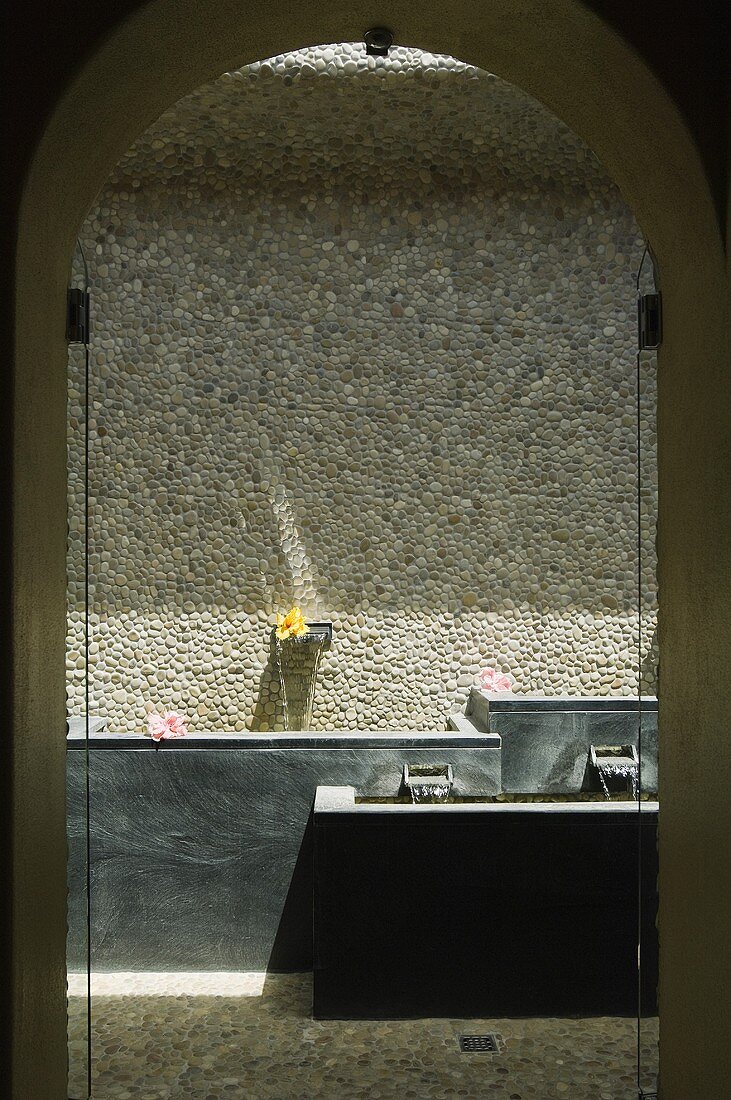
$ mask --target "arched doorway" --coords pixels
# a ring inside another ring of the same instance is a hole
[[[464,790],[488,791],[467,781],[447,731],[450,714],[462,715],[482,661],[512,674],[518,694],[585,698],[601,694],[634,727],[637,660],[635,277],[645,242],[615,186],[582,142],[531,97],[483,70],[400,46],[378,61],[353,42],[295,51],[225,75],[172,105],[116,166],[80,231],[91,279],[93,325],[88,376],[80,347],[70,348],[69,517],[70,537],[69,712],[97,716],[132,749],[91,747],[89,771],[91,814],[92,1093],[133,1072],[153,1098],[145,1052],[128,1041],[105,1070],[102,1051],[122,1020],[139,1014],[134,983],[121,1001],[106,1001],[117,975],[150,970],[180,984],[180,955],[190,971],[266,969],[266,998],[238,998],[236,1012],[274,1038],[266,1013],[298,981],[301,1004],[309,996],[309,921],[283,915],[306,911],[311,881],[295,886],[292,868],[312,863],[302,823],[316,792],[298,775],[305,765],[323,786],[348,776],[323,755],[328,730],[353,737],[354,769],[373,767],[369,732],[405,753],[404,728],[438,737]],[[316,685],[308,760],[286,736],[268,627],[292,603],[335,629]],[[600,1042],[615,1044],[617,1062],[598,1069],[613,1096],[635,1072],[635,910],[630,903],[628,942],[612,954],[627,974],[629,1019],[613,1015],[603,981],[587,982],[608,1017]],[[227,835],[253,838],[266,818],[280,819],[293,843],[264,828],[260,845],[276,847],[279,880],[243,861],[201,891],[201,870],[229,850]],[[342,1025],[287,1018],[288,1037],[325,1031],[314,1048],[325,1088],[346,1096],[360,1089],[339,1044]],[[146,709],[154,705],[187,715],[184,752],[143,753]],[[500,1067],[519,1093],[528,1047],[542,1064],[545,1039],[513,1043],[516,1022],[502,1025],[508,1049]],[[285,758],[247,794],[235,777],[257,772],[257,735],[271,730]],[[398,1093],[419,1026],[388,1022],[388,1044],[404,1051],[388,1087]],[[647,363],[642,465],[654,470],[654,368]],[[253,1094],[262,1072],[253,1036],[237,1056],[241,1091]],[[208,1029],[183,1040],[189,1071],[206,1061],[216,1002],[207,1009]],[[557,1063],[578,1082],[588,1063],[586,1028]],[[162,808],[165,768],[187,767],[186,797]],[[230,823],[208,819],[219,788],[236,809]],[[84,893],[72,871],[69,924],[76,927]],[[206,758],[192,740],[200,732],[230,752]],[[458,1067],[448,1058],[435,1069],[445,1095]],[[72,1035],[84,1029],[86,1004],[72,996]],[[453,963],[452,985],[464,991],[475,968]],[[380,903],[409,923],[409,904],[384,894]],[[159,928],[179,955],[148,953]],[[447,1010],[439,997],[410,1011],[427,1017]],[[84,463],[83,395],[89,386],[88,462]],[[77,931],[69,966],[84,987]],[[131,923],[123,899],[132,894],[146,918]],[[648,520],[642,560],[652,559],[655,521]],[[654,586],[650,567],[642,603],[649,620]],[[138,841],[175,820],[172,836],[162,829],[152,849]],[[90,624],[91,657],[79,663],[86,621]],[[489,1089],[488,1066],[471,1061],[481,1087]],[[146,828],[128,804],[154,807]],[[201,895],[219,897],[215,915],[198,907]],[[306,1087],[288,1071],[280,1095]],[[182,1020],[168,1014],[167,1034],[181,1036]],[[84,1095],[74,1056],[71,1095]],[[450,1024],[440,1023],[440,1040],[450,1045]],[[271,955],[265,944],[282,912]],[[198,978],[184,991],[200,1003]],[[199,853],[196,865],[180,859],[182,850]],[[282,1066],[266,1070],[271,1090]],[[85,835],[74,814],[71,836]],[[656,1074],[643,1058],[644,1082]]]
[[[706,828],[700,808],[712,789],[722,705],[713,692],[721,631],[711,589],[723,531],[713,456],[721,431],[698,434],[691,468],[683,444],[706,406],[711,426],[720,341],[722,248],[709,191],[693,143],[665,92],[638,59],[602,22],[571,3],[549,10],[537,3],[518,18],[507,3],[476,16],[468,5],[453,5],[447,28],[441,11],[396,11],[392,21],[397,40],[457,56],[497,73],[540,98],[593,146],[620,187],[652,244],[662,267],[667,327],[660,392],[661,587],[665,593],[661,645],[665,692],[662,718],[665,805],[663,887],[675,901],[663,918],[668,1077],[679,1082],[694,1080],[692,1063],[676,1061],[680,997],[674,996],[676,967],[685,949],[683,931],[699,903],[684,884],[682,855],[692,860]],[[247,41],[240,46],[240,12],[226,9],[203,13],[193,5],[187,21],[175,4],[159,2],[128,21],[87,64],[50,121],[28,178],[19,235],[16,368],[16,486],[17,642],[29,654],[16,679],[16,804],[20,821],[16,874],[19,972],[26,951],[45,993],[48,1016],[20,1017],[18,1035],[18,1094],[39,1095],[38,1071],[34,1068],[26,1087],[20,1068],[44,1035],[50,1096],[63,1067],[63,915],[64,909],[63,744],[48,732],[63,729],[64,507],[65,348],[63,338],[64,297],[72,242],[79,224],[107,173],[133,138],[175,98],[226,68],[308,42],[358,39],[363,30],[360,12],[350,8],[317,20],[309,13],[271,8],[247,24]],[[672,741],[683,725],[690,699],[698,706],[698,735],[706,740],[692,797],[684,797],[686,756]],[[714,1003],[700,981],[696,998],[685,993],[685,1010],[707,1019]],[[703,975],[703,958],[716,934],[713,910],[708,908],[705,948],[693,962]],[[685,399],[688,374],[703,382],[693,411]],[[704,571],[708,577],[691,591],[690,574]],[[705,609],[699,617],[688,611],[692,605]],[[647,141],[647,119],[655,140]]]

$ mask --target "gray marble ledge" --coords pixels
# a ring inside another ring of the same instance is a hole
[[[604,696],[588,697],[566,696],[524,695],[509,693],[491,693],[479,687],[472,687],[471,695],[485,701],[492,712],[521,712],[525,711],[545,713],[566,712],[617,712],[658,711],[658,699],[653,696],[624,696],[616,697]]]
[[[543,814],[616,815],[639,814],[650,816],[658,814],[660,804],[656,801],[646,801],[639,803],[635,800],[598,802],[560,802],[550,803],[516,802],[426,803],[413,805],[406,803],[372,803],[356,802],[356,789],[351,786],[317,786],[314,808],[315,824],[318,825],[318,815],[343,814],[393,815],[435,813],[448,816],[471,815],[476,813],[519,814]]]
[[[336,730],[319,732],[250,734],[203,733],[156,742],[144,734],[116,734],[112,732],[90,733],[89,748],[135,751],[158,751],[168,753],[183,750],[302,750],[313,749],[344,750],[404,747],[411,749],[457,748],[473,749],[500,748],[502,738],[496,733],[468,733],[444,731],[369,731],[357,732]],[[87,742],[83,731],[67,735],[68,749],[84,750]]]

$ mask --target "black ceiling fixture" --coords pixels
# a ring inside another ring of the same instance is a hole
[[[393,43],[393,34],[391,30],[385,27],[374,27],[366,31],[364,35],[364,39],[367,55],[374,56],[387,56],[389,50]]]

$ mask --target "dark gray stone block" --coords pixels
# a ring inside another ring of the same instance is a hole
[[[343,789],[319,796],[314,816],[315,890],[314,1014],[316,1018],[485,1017],[545,1015],[635,1015],[638,1008],[637,939],[640,927],[643,946],[642,1011],[656,1011],[657,965],[657,850],[656,841],[657,805],[646,803],[639,818],[635,807],[614,803],[505,805],[381,806],[355,804]],[[638,866],[641,870],[642,899],[638,890]]]
[[[500,788],[499,739],[443,735],[314,736],[290,737],[276,735],[233,739],[208,737],[203,748],[193,738],[167,743],[157,752],[145,738],[123,738],[130,748],[116,747],[113,737],[94,739],[90,753],[92,962],[96,968],[132,970],[308,970],[312,963],[312,847],[310,813],[318,784],[353,784],[368,795],[394,795],[399,789],[403,763],[452,763],[456,793],[496,793]],[[85,965],[85,751],[68,751],[69,825],[69,966],[75,969]]]
[[[500,735],[502,743],[502,782],[505,792],[570,794],[593,785],[593,777],[587,775],[587,764],[591,745],[633,745],[640,749],[642,793],[655,793],[657,789],[657,700],[644,698],[638,707],[638,699],[624,698],[572,699],[534,698],[517,696],[488,697],[484,692],[473,690],[470,703],[471,710],[482,726]]]
[[[90,737],[107,729],[107,719],[103,717],[89,715],[88,722],[85,716],[69,716],[67,719],[67,729],[69,736],[75,739],[80,737],[85,738],[87,734],[87,724]]]

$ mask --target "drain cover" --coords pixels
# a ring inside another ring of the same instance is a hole
[[[459,1040],[460,1051],[467,1053],[500,1053],[500,1037],[494,1033],[489,1033],[480,1035],[460,1035]]]

